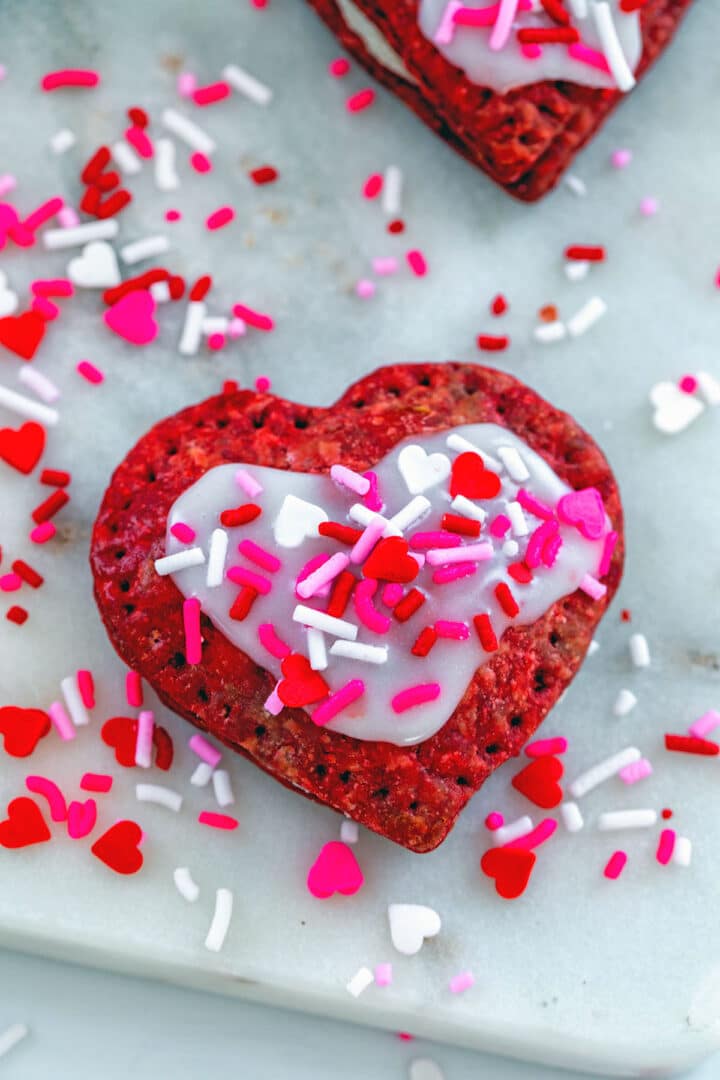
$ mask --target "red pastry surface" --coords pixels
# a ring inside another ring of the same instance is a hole
[[[541,81],[500,94],[469,81],[461,70],[446,60],[418,29],[418,0],[353,0],[357,7],[373,21],[419,83],[414,84],[386,69],[369,53],[360,37],[348,27],[335,0],[308,0],[349,52],[353,54],[376,78],[403,99],[420,118],[471,162],[477,165],[509,193],[525,201],[537,200],[553,188],[583,145],[597,132],[608,115],[624,95],[618,91],[591,88],[564,81]],[[668,44],[692,0],[648,0],[640,12],[644,50],[636,76],[640,78]],[[648,115],[647,122],[651,126],[657,119]]]
[[[314,408],[246,390],[215,397],[159,422],[130,452],[114,474],[95,523],[91,551],[96,599],[110,638],[124,661],[148,680],[169,707],[251,760],[288,787],[346,814],[371,829],[416,852],[429,852],[445,839],[462,808],[497,766],[521,749],[578,670],[597,625],[620,581],[623,560],[622,511],[616,482],[602,452],[576,422],[510,376],[475,364],[423,364],[386,367],[356,383],[330,408]],[[620,539],[607,578],[608,594],[598,603],[579,591],[554,604],[532,627],[509,629],[491,659],[476,672],[462,700],[440,732],[411,748],[354,739],[316,726],[302,710],[286,708],[275,718],[262,708],[275,683],[270,674],[234,646],[203,616],[203,663],[191,667],[185,661],[181,594],[171,580],[157,575],[153,561],[164,554],[167,515],[175,499],[211,467],[230,462],[246,462],[305,472],[326,472],[337,462],[363,473],[401,440],[473,422],[499,423],[520,436],[573,488],[597,487]]]

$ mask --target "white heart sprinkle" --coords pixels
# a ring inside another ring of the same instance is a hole
[[[110,288],[120,284],[121,278],[115,252],[111,245],[103,241],[93,241],[85,246],[80,255],[70,260],[67,269],[68,278],[78,287],[91,288]]]
[[[417,954],[422,947],[425,939],[436,936],[440,931],[442,925],[440,917],[433,909],[422,905],[408,904],[390,904],[388,909],[391,937],[394,947],[401,953],[408,956]]]
[[[273,532],[275,540],[281,547],[292,548],[298,547],[308,537],[317,536],[317,529],[320,524],[329,520],[327,513],[318,506],[290,494],[285,497],[273,526]]]
[[[409,1065],[409,1080],[444,1080],[444,1074],[437,1063],[429,1059],[416,1059]]]
[[[707,404],[714,406],[720,405],[720,382],[711,373],[702,371],[697,373],[696,378],[698,383],[698,387]]]
[[[428,455],[422,447],[416,444],[412,444],[402,449],[398,457],[398,468],[411,494],[418,495],[444,481],[450,474],[451,465],[450,460],[444,453],[433,453]]]
[[[651,402],[655,407],[653,418],[654,426],[660,431],[666,434],[676,434],[687,428],[705,409],[704,404],[696,397],[681,390],[673,383],[665,381],[652,386],[649,397]]]

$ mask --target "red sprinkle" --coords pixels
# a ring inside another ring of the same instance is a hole
[[[233,305],[233,314],[244,321],[248,325],[260,330],[267,331],[271,331],[274,327],[274,321],[270,316],[256,311],[240,303]]]
[[[518,562],[510,565],[508,568],[509,575],[517,582],[522,584],[526,584],[532,581],[533,576],[531,570],[523,563]]]
[[[477,344],[480,349],[484,351],[503,351],[509,346],[510,340],[508,336],[504,335],[479,334],[477,338]]]
[[[250,611],[254,602],[258,596],[258,592],[253,588],[249,586],[243,586],[237,596],[229,612],[230,617],[236,621],[242,621],[246,618]]]
[[[502,316],[508,309],[508,302],[502,294],[497,294],[493,300],[490,307],[491,313],[496,316]]]
[[[520,609],[508,585],[504,582],[500,582],[495,588],[494,592],[495,596],[503,610],[509,617],[516,617]]]
[[[89,70],[73,69],[62,69],[45,75],[41,82],[42,90],[48,92],[64,87],[96,87],[100,81],[99,73]]]
[[[363,197],[369,200],[376,199],[382,190],[383,184],[383,175],[375,173],[371,175],[367,178],[363,187]]]
[[[198,823],[222,830],[233,830],[237,828],[239,824],[238,820],[231,816],[214,812],[202,811],[198,817]]]
[[[190,300],[194,302],[204,300],[212,285],[212,277],[209,275],[203,275],[195,282],[190,291]]]
[[[350,63],[346,58],[340,57],[331,61],[328,67],[329,74],[335,78],[341,78],[348,74],[350,70]]]
[[[255,504],[248,503],[233,509],[228,509],[221,512],[220,517],[220,521],[223,526],[230,527],[234,527],[246,524],[256,519],[262,512],[261,507]]]
[[[132,125],[138,128],[143,129],[147,128],[149,124],[149,118],[147,112],[143,109],[139,107],[132,107],[127,110],[128,117]]]
[[[561,0],[541,0],[542,6],[548,16],[561,25],[569,25],[570,21],[570,16],[563,6]]]
[[[15,560],[12,564],[12,571],[27,584],[34,588],[40,587],[44,582],[44,578],[28,564],[22,560]]]
[[[222,100],[230,96],[231,89],[228,83],[224,81],[220,81],[203,87],[199,87],[193,92],[192,97],[195,103],[200,106],[207,106]]]
[[[498,646],[498,642],[490,620],[489,615],[484,613],[474,616],[473,621],[481,645],[486,652],[492,652],[497,650]]]
[[[420,608],[425,603],[426,597],[418,588],[412,588],[408,593],[393,609],[393,615],[399,622],[403,623],[409,620]]]
[[[263,185],[271,183],[277,180],[279,175],[277,169],[270,165],[257,168],[251,171],[249,175],[252,181],[257,185]]]
[[[665,734],[665,746],[667,750],[705,756],[717,756],[720,752],[720,745],[705,739],[689,736],[670,734]]]
[[[647,4],[648,0],[620,0],[620,10],[626,13],[632,13],[641,9]]]
[[[449,531],[461,535],[475,538],[479,536],[481,529],[481,522],[476,520],[459,515],[449,513],[445,513],[442,518],[441,523],[441,529]]]
[[[70,497],[64,489],[58,488],[45,500],[34,509],[31,514],[32,520],[38,525],[49,520],[65,505],[69,502]]]
[[[411,649],[412,654],[419,657],[426,657],[438,639],[438,635],[432,626],[427,626],[421,631]]]
[[[68,485],[71,481],[71,474],[65,471],[49,469],[43,469],[40,475],[40,483],[49,486],[53,486],[62,487]]]
[[[322,522],[318,527],[318,531],[320,535],[339,541],[341,543],[351,546],[355,544],[362,534],[362,530],[356,529],[350,526],[335,522]]]
[[[364,110],[371,106],[375,99],[375,91],[369,87],[356,93],[346,100],[346,106],[347,110],[352,113],[356,113]]]
[[[401,219],[396,219],[388,223],[387,228],[387,232],[391,234],[402,234],[405,230],[405,222]]]
[[[80,177],[83,184],[91,184],[95,182],[103,172],[111,159],[111,153],[109,148],[103,145],[99,147],[95,153],[88,161],[81,172]]]
[[[665,820],[670,820],[673,816],[673,811],[668,808],[663,808],[661,812],[661,817]]]
[[[525,28],[517,31],[517,40],[522,44],[546,44],[555,43],[571,45],[580,42],[580,32],[572,26],[545,27]]]
[[[147,160],[152,158],[154,154],[154,148],[152,142],[143,128],[132,126],[125,131],[125,139],[136,151],[142,158]]]
[[[632,615],[630,609],[623,609],[621,612],[621,621],[626,623],[631,621]]]
[[[28,618],[28,612],[20,606],[14,605],[6,612],[6,619],[18,625],[23,625]]]
[[[230,207],[226,206],[220,208],[208,216],[206,220],[206,226],[208,230],[213,231],[217,230],[226,226],[234,220],[235,214],[234,210]]]
[[[604,246],[599,245],[595,246],[589,245],[571,245],[565,249],[565,259],[596,262],[604,261],[606,257],[606,250]]]
[[[99,793],[106,793],[111,790],[113,783],[113,776],[106,774],[97,774],[88,772],[83,775],[80,781],[80,785],[81,790],[89,791]]]
[[[103,220],[115,216],[132,201],[132,195],[124,189],[121,189],[102,202],[95,211],[95,216],[99,219]]]
[[[350,571],[344,570],[340,574],[335,581],[329,601],[327,610],[327,614],[337,618],[341,618],[346,609],[356,583],[356,579]]]
[[[155,268],[133,278],[128,279],[119,285],[106,290],[103,294],[103,302],[109,306],[113,305],[124,296],[133,291],[149,288],[154,283],[167,280],[170,276],[169,272],[162,268]]]

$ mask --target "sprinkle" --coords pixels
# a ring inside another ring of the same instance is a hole
[[[510,338],[506,335],[479,334],[477,338],[477,342],[478,348],[484,351],[490,351],[494,352],[506,350],[510,343]]]
[[[48,426],[55,426],[59,419],[59,413],[55,410],[17,393],[4,386],[0,385],[0,405],[5,407],[14,412]]]
[[[357,580],[350,571],[345,571],[339,575],[334,584],[328,605],[327,614],[340,619],[345,612]]]
[[[24,1023],[15,1023],[0,1033],[0,1058],[4,1057],[8,1053],[29,1034],[29,1029]]]
[[[421,631],[413,645],[411,651],[413,655],[421,658],[427,656],[437,641],[438,635],[433,627],[427,626]]]
[[[399,167],[391,164],[386,168],[382,188],[382,210],[388,217],[396,217],[401,213],[403,174]]]
[[[64,822],[67,818],[67,808],[65,799],[59,787],[51,780],[42,776],[26,776],[26,787],[31,793],[42,795],[48,801],[52,822]]]
[[[194,150],[210,156],[216,148],[214,140],[209,136],[196,124],[172,108],[165,108],[161,115],[161,121],[166,128]]]
[[[225,99],[231,95],[231,88],[226,81],[218,81],[202,87],[196,87],[192,93],[192,99],[197,106],[206,107],[217,102]]]
[[[611,880],[617,879],[624,869],[627,862],[627,854],[621,850],[617,850],[613,854],[606,865],[603,872],[605,877]]]
[[[585,573],[582,578],[578,587],[595,601],[602,599],[607,594],[607,587],[601,583],[589,573]]]
[[[29,585],[33,588],[39,588],[44,582],[44,578],[23,560],[14,560],[12,564],[12,573],[23,582]]]
[[[603,831],[610,831],[634,828],[651,827],[657,823],[657,812],[653,809],[635,809],[631,810],[609,811],[600,814],[598,820],[598,830]]]
[[[112,219],[89,222],[86,222],[71,228],[64,228],[44,231],[42,238],[44,247],[50,251],[61,250],[66,248],[84,245],[92,241],[113,239],[119,231],[118,221]]]
[[[528,757],[535,758],[551,755],[564,754],[567,750],[567,739],[563,737],[540,739],[526,745],[525,749],[525,753]]]
[[[572,193],[579,197],[583,197],[587,195],[587,186],[581,178],[574,174],[566,174],[564,178],[564,183]]]
[[[333,636],[355,641],[359,630],[356,625],[298,603],[293,612],[293,621],[318,629]]]
[[[475,981],[473,974],[469,971],[464,971],[452,977],[449,982],[449,989],[451,993],[456,994],[462,993],[469,989],[474,985]]]
[[[419,249],[411,250],[406,253],[406,260],[410,268],[416,277],[422,277],[426,275],[428,271],[428,266],[427,261],[423,253]]]
[[[681,836],[676,836],[671,861],[679,866],[686,867],[690,866],[692,855],[692,843],[687,837]]]
[[[397,272],[398,268],[398,260],[394,257],[377,257],[372,259],[372,264],[373,272],[379,276],[388,276]]]
[[[232,509],[228,509],[221,512],[220,517],[220,521],[222,525],[229,528],[236,527],[247,524],[251,522],[261,515],[262,511],[260,507],[252,503],[247,503]]]
[[[142,167],[139,159],[130,146],[124,141],[118,141],[112,145],[112,156],[115,162],[124,174],[129,175],[134,175],[140,172]]]
[[[611,163],[613,167],[619,170],[627,167],[632,162],[632,151],[628,149],[620,148],[614,151],[611,156]]]
[[[435,700],[440,696],[441,688],[439,683],[435,683],[419,684],[405,689],[394,696],[391,701],[392,710],[399,715],[411,708],[417,707]]]
[[[352,659],[377,665],[387,662],[388,656],[388,646],[377,646],[340,640],[336,640],[331,647],[330,654],[337,657]]]
[[[245,492],[250,498],[254,498],[263,491],[262,485],[248,472],[244,469],[238,469],[234,475],[234,480]]]
[[[239,824],[237,819],[229,815],[206,811],[202,811],[198,816],[198,822],[209,827],[225,831],[233,831],[238,828]]]
[[[175,886],[182,897],[188,902],[193,903],[197,901],[200,891],[199,887],[194,881],[188,867],[178,867],[173,872],[173,878]]]
[[[584,821],[580,810],[576,802],[571,801],[561,803],[560,809],[560,813],[565,827],[568,832],[573,833],[580,831],[584,825]]]
[[[231,223],[234,219],[235,213],[232,207],[227,206],[219,208],[208,216],[205,223],[208,230],[214,231],[224,227]]]
[[[318,527],[318,532],[320,536],[331,538],[339,542],[350,546],[354,546],[362,536],[362,531],[336,522],[321,522]]]
[[[192,547],[158,559],[154,563],[156,573],[160,576],[166,576],[194,566],[205,564],[205,555],[200,547]]]
[[[720,724],[720,713],[711,709],[698,718],[689,728],[689,734],[698,738],[702,738],[714,731]]]
[[[325,635],[319,630],[310,626],[307,631],[308,655],[312,670],[320,671],[326,669],[328,665],[327,651],[325,641]]]
[[[712,406],[716,406],[720,405],[720,382],[709,373],[702,371],[696,374],[697,387],[707,403]]]
[[[139,783],[136,786],[136,797],[138,801],[152,803],[163,806],[175,812],[179,812],[182,806],[183,798],[181,794],[173,790],[161,785]]]
[[[357,296],[362,299],[367,299],[373,296],[376,291],[376,287],[375,283],[367,279],[361,279],[356,283],[355,290]]]
[[[498,12],[489,41],[489,48],[493,51],[499,51],[503,49],[508,40],[517,11],[519,0],[498,0]]]
[[[374,103],[375,97],[375,91],[370,88],[365,88],[350,96],[346,101],[346,108],[349,113],[358,113],[368,108]]]
[[[486,652],[492,652],[497,650],[498,646],[498,642],[492,626],[490,618],[487,613],[475,615],[473,621],[476,631],[482,647]]]
[[[531,819],[528,815],[524,815],[507,825],[503,825],[494,830],[492,839],[493,845],[499,847],[528,835],[533,831],[533,824]]]
[[[642,668],[649,667],[651,661],[649,647],[646,637],[640,633],[634,633],[629,640],[629,649],[632,662],[635,667]]]
[[[428,512],[431,508],[431,503],[424,495],[416,495],[391,518],[389,522],[390,528],[393,532],[397,530],[402,533],[407,529],[419,522]]]
[[[69,128],[64,128],[59,130],[50,138],[49,143],[51,150],[58,155],[64,154],[68,150],[74,146],[77,140],[75,135]]]
[[[92,709],[95,705],[95,701],[94,680],[91,672],[87,670],[79,670],[76,677],[79,691],[83,702],[86,708]]]
[[[665,734],[665,746],[668,751],[680,752],[704,756],[717,756],[720,752],[720,745],[704,739],[691,736],[685,736],[673,734]]]
[[[31,517],[34,522],[39,525],[53,517],[59,510],[69,502],[70,498],[66,491],[62,488],[58,488],[31,512]]]
[[[106,793],[110,791],[113,784],[113,780],[112,776],[105,774],[88,773],[84,773],[80,781],[80,788],[83,790],[98,793]]]
[[[567,45],[567,51],[570,57],[606,73],[610,75],[610,69],[605,55],[601,52],[588,46],[581,42]]]
[[[638,698],[628,689],[624,688],[619,691],[613,707],[613,714],[617,717],[623,717],[629,714],[635,708]]]
[[[272,588],[272,582],[264,576],[256,573],[238,565],[230,567],[227,571],[226,575],[227,579],[238,585],[246,586],[263,596],[269,594]]]
[[[485,520],[487,516],[486,511],[462,495],[456,495],[451,502],[451,507],[467,517],[474,519],[482,524]]]
[[[364,198],[371,200],[375,199],[381,192],[383,187],[383,175],[375,173],[370,175],[366,180],[363,186],[362,193]]]
[[[32,542],[38,544],[42,544],[50,540],[55,536],[57,531],[55,526],[51,521],[47,521],[35,527],[30,533],[29,537]]]
[[[255,104],[266,107],[272,99],[272,90],[239,66],[230,64],[223,68],[221,74],[223,79],[227,81],[233,88]]]
[[[218,953],[222,950],[229,928],[232,916],[233,904],[233,894],[228,888],[219,888],[216,892],[215,908],[211,924],[205,942],[205,947],[210,951]]]
[[[643,758],[638,761],[632,763],[621,769],[618,775],[623,782],[628,785],[634,784],[652,774],[652,767],[650,763],[647,759]]]
[[[635,747],[628,747],[602,761],[581,775],[569,785],[569,790],[574,798],[581,798],[600,784],[617,774],[627,766],[639,760],[642,756],[640,751]]]
[[[202,334],[202,328],[206,315],[207,309],[205,303],[191,300],[187,307],[178,349],[181,355],[194,355],[198,349]]]
[[[56,701],[49,706],[48,712],[60,738],[66,742],[75,738],[75,730],[70,718],[61,703]]]
[[[27,388],[31,390],[44,401],[49,404],[54,402],[60,398],[61,394],[58,388],[51,380],[34,368],[25,365],[18,372],[18,378]]]
[[[215,798],[219,806],[223,808],[229,805],[234,804],[235,800],[228,772],[222,769],[217,769],[213,771],[212,778],[213,787]]]
[[[211,535],[209,546],[206,580],[206,587],[211,588],[219,587],[223,583],[225,564],[229,538],[227,532],[223,529],[214,529]]]
[[[75,679],[71,676],[67,676],[61,680],[61,690],[69,713],[75,726],[86,726],[89,722],[89,718]]]
[[[350,63],[346,58],[340,57],[331,61],[328,67],[328,71],[331,76],[335,78],[341,78],[348,74],[350,70]]]
[[[47,92],[66,87],[77,87],[92,88],[98,85],[100,81],[100,77],[98,73],[92,70],[76,69],[62,69],[45,75],[41,81],[41,87],[43,91]]]
[[[283,659],[291,653],[290,647],[283,641],[278,636],[273,625],[269,623],[261,624],[258,628],[258,636],[260,641],[263,646],[270,654],[279,659]]]
[[[18,625],[23,625],[27,620],[29,616],[27,610],[17,605],[13,605],[6,613],[6,619]]]
[[[434,572],[432,578],[433,583],[438,584],[446,584],[471,575],[475,574],[477,570],[477,562],[458,562],[451,565],[442,567]]]
[[[485,821],[485,825],[490,831],[494,831],[503,826],[504,822],[504,817],[502,813],[494,811],[487,815]]]
[[[105,377],[103,372],[87,360],[83,360],[78,363],[76,368],[77,372],[91,384],[98,385],[102,383]]]
[[[649,217],[654,216],[659,212],[660,206],[659,200],[652,196],[645,196],[640,200],[639,207],[639,211],[642,216]]]
[[[193,597],[183,600],[183,623],[184,627],[186,660],[189,665],[199,664],[202,659],[202,641],[200,627],[200,614],[201,608],[199,599]]]
[[[190,780],[190,785],[200,788],[206,787],[211,780],[214,772],[213,766],[202,760],[196,767],[191,775]]]
[[[351,978],[346,985],[346,989],[354,998],[358,998],[373,982],[374,978],[373,974],[367,966],[362,966]]]
[[[352,845],[358,842],[359,836],[359,828],[356,822],[346,818],[341,822],[340,835],[341,842]]]
[[[332,720],[340,712],[348,707],[365,693],[365,683],[359,679],[353,679],[336,692],[332,694],[316,708],[312,715],[313,722],[319,726],[323,726]]]
[[[425,602],[426,598],[424,594],[416,588],[412,588],[404,598],[396,604],[393,612],[394,616],[399,622],[403,623],[409,620],[419,609]]]
[[[274,321],[269,315],[259,312],[241,303],[236,303],[232,309],[235,316],[241,319],[250,326],[256,329],[267,332],[273,330],[274,326]]]
[[[506,582],[499,582],[494,589],[494,594],[497,600],[505,614],[512,618],[516,617],[519,613],[520,609],[509,587]]]
[[[663,829],[660,834],[658,845],[656,852],[656,859],[662,865],[667,865],[670,861],[672,857],[676,840],[676,835],[674,830],[670,829]]]
[[[367,629],[374,633],[383,634],[389,631],[392,621],[386,616],[376,610],[372,602],[372,598],[377,590],[378,584],[375,579],[366,579],[357,583],[353,592],[353,599],[355,610],[360,620]]]
[[[479,535],[481,528],[481,523],[476,519],[470,519],[462,515],[444,513],[441,522],[441,528],[465,537],[475,538]],[[442,533],[426,534],[429,535],[442,535]],[[415,534],[416,539],[420,534]],[[440,546],[436,542],[435,546]]]
[[[492,558],[493,550],[492,544],[488,542],[449,548],[440,548],[430,549],[427,553],[427,563],[432,566],[442,566],[454,563],[479,562]]]
[[[221,751],[212,746],[203,735],[196,733],[189,740],[188,744],[191,750],[200,758],[214,769],[220,762],[222,755]]]
[[[172,535],[182,543],[191,543],[196,538],[196,534],[195,530],[185,523],[179,522],[171,526],[170,531]]]
[[[607,0],[596,0],[591,9],[606,60],[619,89],[623,92],[627,92],[635,86],[636,80],[626,58],[619,40],[611,9]]]
[[[256,589],[246,585],[239,592],[229,612],[230,617],[236,621],[242,621],[246,618],[259,594]]]
[[[385,987],[391,985],[393,980],[393,971],[391,963],[383,963],[376,965],[374,971],[375,984],[380,987]]]
[[[567,321],[567,327],[568,331],[572,337],[577,337],[582,335],[596,323],[607,312],[607,305],[600,297],[593,297]]]
[[[594,246],[590,245],[571,245],[566,248],[564,254],[566,259],[579,261],[600,262],[606,260],[606,250],[604,246],[598,245]]]

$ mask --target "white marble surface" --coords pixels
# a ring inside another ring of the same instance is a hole
[[[234,768],[243,828],[225,844],[209,845],[186,818],[165,823],[158,808],[147,819],[160,837],[144,875],[122,887],[87,869],[89,856],[63,842],[0,863],[0,939],[148,971],[220,986],[248,976],[327,1012],[352,1011],[342,985],[361,963],[385,959],[389,948],[382,912],[389,898],[423,899],[443,910],[447,933],[412,966],[398,965],[399,978],[387,998],[369,990],[355,1015],[388,1026],[418,1026],[455,1038],[567,1057],[592,1039],[605,1056],[660,1065],[695,1054],[716,1039],[717,995],[704,981],[720,961],[720,931],[706,913],[715,904],[720,823],[709,810],[718,796],[710,762],[666,760],[660,742],[667,725],[679,731],[719,699],[717,618],[707,600],[718,581],[717,551],[707,544],[719,417],[709,413],[673,442],[653,432],[646,396],[653,381],[706,367],[718,376],[715,207],[720,148],[711,133],[719,82],[712,49],[720,22],[714,5],[698,3],[669,55],[574,167],[590,186],[586,200],[561,189],[538,208],[513,204],[440,144],[386,95],[364,116],[347,117],[342,98],[367,82],[362,73],[336,85],[324,73],[337,48],[303,5],[275,0],[266,13],[218,0],[211,15],[160,0],[150,5],[131,0],[126,5],[4,5],[9,28],[0,47],[10,75],[3,86],[2,168],[19,176],[18,202],[25,211],[55,190],[75,198],[77,166],[101,140],[119,137],[125,106],[143,103],[155,117],[174,98],[169,53],[209,82],[233,59],[274,85],[277,100],[267,114],[235,99],[201,115],[221,144],[213,177],[199,180],[183,167],[183,190],[160,200],[148,176],[131,183],[138,199],[123,222],[123,242],[165,229],[161,209],[178,204],[187,220],[171,229],[173,268],[188,275],[214,271],[216,309],[240,299],[274,313],[279,326],[271,336],[254,335],[220,356],[177,357],[179,310],[161,312],[162,339],[148,354],[136,354],[103,331],[93,297],[74,299],[35,361],[63,387],[62,424],[50,437],[47,463],[74,469],[73,504],[63,513],[68,541],[33,556],[50,580],[31,600],[31,621],[21,632],[3,623],[0,701],[49,703],[63,674],[89,662],[103,686],[98,720],[121,705],[121,676],[91,608],[84,551],[95,508],[110,471],[125,449],[159,416],[217,390],[223,378],[270,375],[279,394],[327,404],[352,380],[380,362],[477,358],[474,335],[499,328],[485,312],[495,291],[507,292],[513,348],[495,360],[574,413],[604,444],[621,480],[628,516],[629,568],[618,604],[600,635],[602,646],[545,729],[570,735],[569,775],[628,742],[637,742],[659,765],[644,791],[611,790],[621,805],[673,805],[678,826],[697,846],[692,870],[660,872],[648,837],[630,838],[631,868],[610,892],[599,872],[612,847],[593,831],[553,844],[522,903],[503,906],[477,872],[486,810],[521,811],[503,770],[476,798],[446,846],[422,861],[366,835],[359,849],[369,886],[353,901],[319,908],[303,893],[302,878],[320,843],[335,837],[335,817],[292,796],[239,761]],[[317,1038],[306,1074],[337,1076],[337,1056],[348,1046],[343,1075],[400,1074],[411,1051],[382,1036],[178,991],[3,956],[2,1018],[31,1020],[38,1035],[7,1061],[7,1076],[40,1076],[50,1061],[75,1059],[83,1076],[117,1030],[132,1030],[124,1068],[150,1077],[191,1044],[221,1069],[237,1059],[226,1030],[237,1022],[255,1047],[271,1037],[252,1076],[302,1075],[296,1046],[308,1031]],[[217,961],[202,952],[209,902],[188,914],[172,891],[170,872],[181,856],[192,864],[207,891],[229,883],[242,901],[227,951]],[[580,341],[545,350],[530,339],[536,309],[551,300],[569,315],[596,291],[610,306],[605,320]],[[393,161],[406,171],[405,238],[387,238],[378,208],[358,199],[363,177]],[[363,306],[351,292],[371,258],[417,245],[428,253],[430,276],[382,281],[375,300]],[[104,72],[98,94],[39,97],[36,81],[50,67],[93,62]],[[18,550],[37,492],[26,480],[3,473],[3,547]],[[91,732],[61,756],[49,741],[32,764],[69,784],[93,753],[106,766],[110,759]],[[611,259],[581,286],[566,282],[560,260],[565,243],[606,241]],[[0,258],[15,287],[64,268],[63,260],[13,252]],[[630,671],[620,605],[651,638],[655,667],[643,675]],[[450,1049],[435,1052],[451,1077],[500,1067]],[[231,230],[208,237],[201,218],[224,201],[236,205],[238,220]],[[479,986],[462,1000],[448,1000],[445,980],[466,965],[474,968]],[[81,382],[72,369],[81,355],[101,364],[109,378],[99,391]],[[626,721],[612,719],[611,705],[621,684],[633,686],[641,703]],[[76,131],[80,145],[63,159],[52,158],[46,140],[64,125]],[[280,184],[255,191],[244,170],[266,161],[281,169]],[[634,165],[622,175],[609,170],[608,155],[619,144],[633,147]],[[3,763],[0,797],[15,795],[27,769]],[[124,775],[111,812],[134,807],[130,777]],[[701,1030],[688,1028],[685,1016],[697,991],[704,1001]],[[662,201],[658,218],[641,219],[637,202],[649,193]],[[590,820],[612,804],[607,791],[588,802]],[[3,382],[13,386],[18,365],[3,359]],[[508,1065],[508,1076],[539,1075],[536,1067]],[[162,1019],[157,1037],[144,1020],[156,1009]]]

